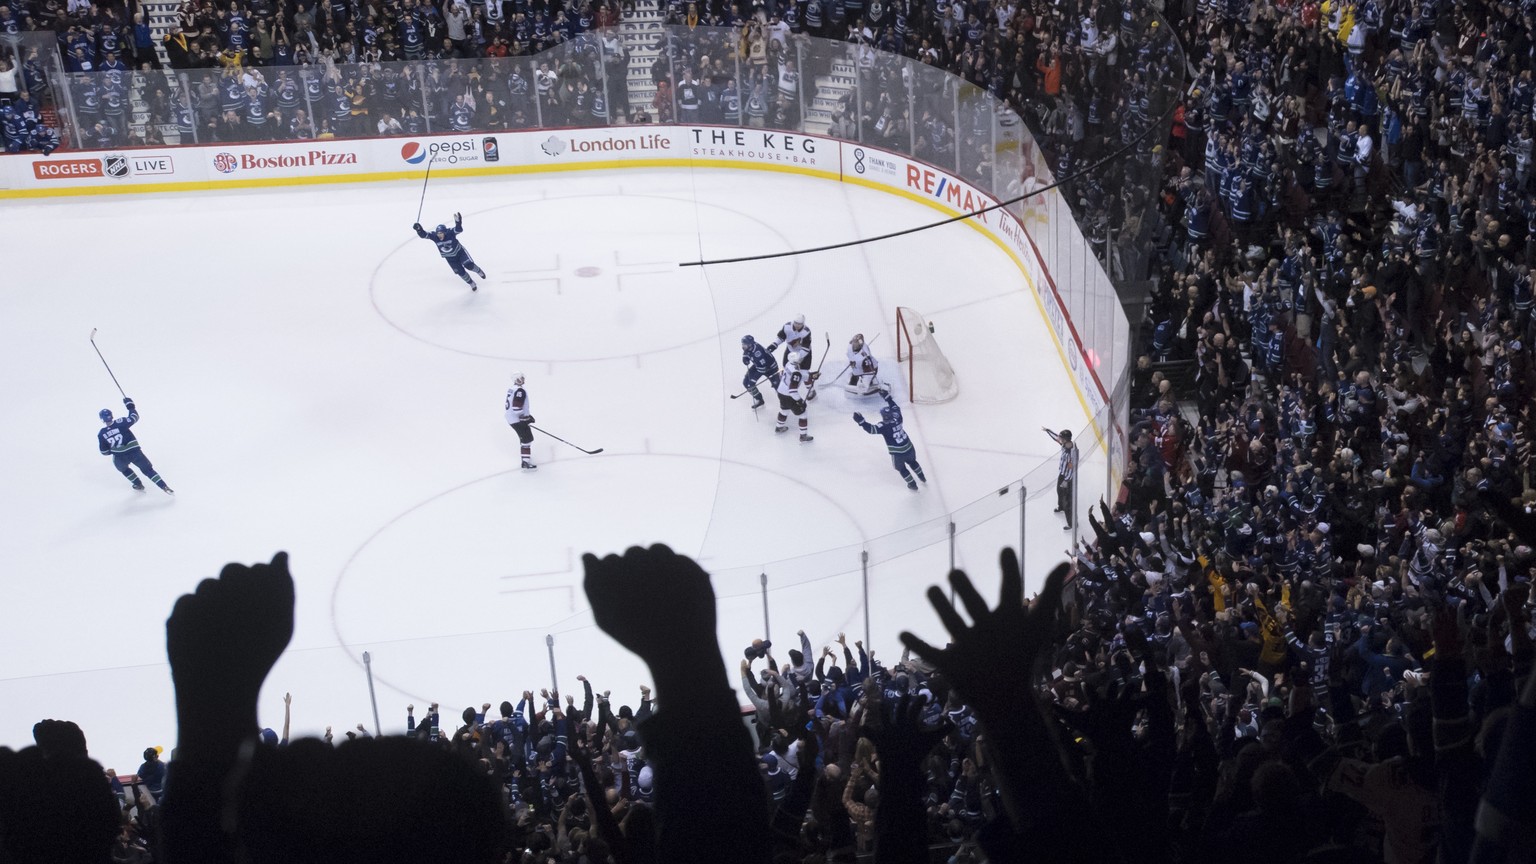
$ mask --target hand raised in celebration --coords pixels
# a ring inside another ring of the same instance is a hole
[[[1020,700],[1029,699],[1036,658],[1052,638],[1064,583],[1070,568],[1064,562],[1052,571],[1035,603],[1026,608],[1023,597],[1023,582],[1017,558],[1012,549],[1004,549],[1001,555],[1002,580],[999,604],[995,610],[989,610],[966,574],[958,569],[950,573],[949,581],[973,621],[968,627],[940,587],[931,585],[926,595],[951,635],[950,647],[938,649],[907,631],[900,634],[904,645],[934,664],[981,716],[1017,708]]]
[[[188,732],[222,731],[242,735],[255,730],[256,701],[265,678],[292,638],[294,623],[294,583],[288,571],[286,552],[278,552],[270,563],[251,566],[227,564],[217,579],[205,579],[194,592],[178,599],[166,624],[166,643],[184,740]]]
[[[612,554],[601,559],[591,554],[584,555],[585,589],[597,626],[652,667],[670,661],[686,660],[702,649],[718,651],[716,639],[716,605],[709,577],[694,561],[660,544],[648,548],[630,547],[622,557]]]

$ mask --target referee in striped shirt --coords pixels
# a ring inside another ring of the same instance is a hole
[[[1064,530],[1070,531],[1074,524],[1072,505],[1073,496],[1072,492],[1077,468],[1078,453],[1069,430],[1063,430],[1059,433],[1053,432],[1048,427],[1041,427],[1061,449],[1058,467],[1057,489],[1058,505],[1054,512],[1065,513],[1066,519]]]

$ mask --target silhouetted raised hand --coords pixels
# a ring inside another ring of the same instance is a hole
[[[194,593],[180,597],[166,623],[167,652],[176,693],[178,719],[184,746],[198,743],[186,741],[187,734],[254,734],[256,730],[256,701],[266,676],[291,639],[294,625],[294,587],[284,552],[277,553],[270,563],[251,566],[227,564],[217,579],[205,579]]]
[[[702,645],[717,651],[715,599],[709,577],[692,559],[675,554],[669,547],[659,544],[647,548],[630,547],[623,556],[610,555],[600,559],[592,554],[583,555],[585,574],[584,587],[597,624],[602,630],[653,667],[675,661],[687,662]]]
[[[1001,555],[1002,583],[997,609],[988,609],[964,572],[951,571],[950,582],[973,622],[968,626],[938,586],[930,587],[927,596],[951,634],[951,645],[941,650],[905,631],[901,635],[905,645],[931,662],[973,708],[986,738],[1004,808],[1015,833],[1010,838],[999,835],[988,851],[994,860],[1107,861],[1116,860],[1066,764],[1054,723],[1048,720],[1034,694],[1033,685],[1037,658],[1051,643],[1069,565],[1061,564],[1052,571],[1032,608],[1024,604],[1022,575],[1014,552],[1006,548]]]
[[[900,634],[904,644],[937,667],[981,717],[1018,709],[1021,700],[1030,700],[1030,688],[1038,655],[1050,643],[1069,566],[1064,563],[1053,569],[1032,609],[1024,604],[1022,575],[1013,549],[1004,549],[1000,557],[1002,583],[998,608],[989,610],[966,574],[959,570],[952,571],[948,579],[973,622],[968,627],[939,586],[930,587],[926,595],[951,635],[951,646],[940,650],[907,631]]]
[[[264,680],[292,637],[294,622],[294,584],[288,572],[286,553],[279,552],[269,564],[225,566],[219,578],[203,580],[195,592],[179,598],[166,624],[166,644],[175,690],[180,745],[168,773],[163,820],[166,857],[169,864],[219,864],[236,859],[230,835],[222,828],[225,797],[231,792],[230,776],[238,776],[239,764],[248,765],[257,732],[257,700]]]
[[[741,720],[716,636],[715,600],[709,577],[694,561],[660,544],[646,549],[631,547],[623,557],[583,555],[586,591],[598,627],[648,663],[662,708],[640,722],[639,730],[655,773],[655,808],[658,827],[657,860],[680,864],[730,862],[767,864],[771,852],[765,790],[757,771],[750,738]]]

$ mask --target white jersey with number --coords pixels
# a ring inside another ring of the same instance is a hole
[[[526,391],[522,386],[507,390],[505,415],[507,423],[511,424],[526,421],[531,417],[530,400]]]
[[[806,389],[809,385],[809,373],[796,369],[790,369],[781,375],[777,390],[779,394],[798,400],[805,400]]]

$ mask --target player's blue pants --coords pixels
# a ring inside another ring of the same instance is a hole
[[[450,257],[444,259],[456,275],[467,280],[468,276],[467,271],[472,270],[479,271],[479,269],[466,249],[461,254]]]
[[[913,475],[919,478],[923,478],[923,472],[915,457],[915,449],[909,447],[901,452],[891,452],[893,466],[897,472],[910,481]]]
[[[131,467],[137,467],[147,477],[157,485],[164,486],[163,482],[144,453],[139,447],[125,452],[112,454],[113,464],[121,473],[131,481],[137,481],[137,477]]]
[[[755,390],[757,382],[761,380],[764,376],[753,368],[745,374],[742,387]],[[771,385],[776,389],[780,379],[779,373],[773,373],[767,377]]]

